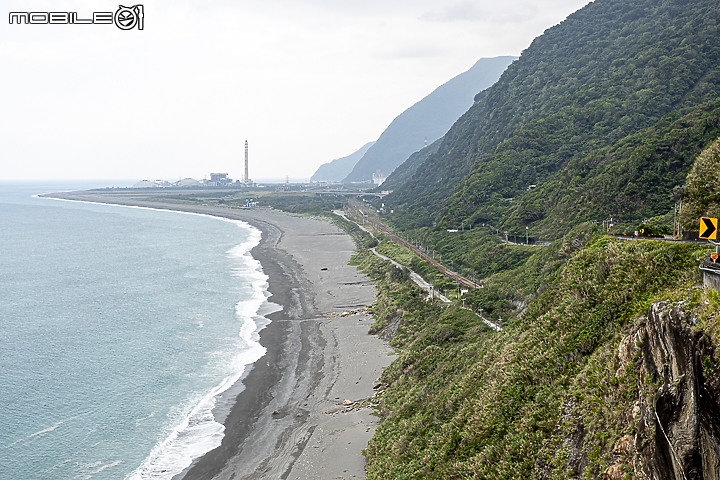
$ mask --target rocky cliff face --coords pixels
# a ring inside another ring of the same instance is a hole
[[[634,433],[623,436],[606,446],[611,464],[598,471],[592,463],[586,444],[586,423],[578,416],[575,399],[569,399],[565,405],[554,434],[562,433],[562,447],[567,453],[562,478],[592,478],[599,473],[602,480],[624,480],[628,479],[653,480],[720,480],[720,370],[717,366],[713,344],[708,336],[693,329],[695,321],[686,314],[681,305],[672,306],[662,302],[651,305],[646,317],[631,334],[622,339],[617,350],[618,378],[629,368],[637,373],[637,393],[633,401],[627,403],[620,417],[626,430]],[[537,464],[537,476],[542,479],[558,478],[558,472],[539,460]]]
[[[708,336],[692,330],[693,320],[687,317],[681,307],[670,307],[661,303],[650,307],[645,328],[640,330],[643,362],[640,374],[640,381],[651,380],[657,387],[656,394],[639,399],[638,431],[635,437],[635,453],[634,470],[639,478],[666,480],[683,479],[720,479],[720,375],[714,365],[714,350]]]

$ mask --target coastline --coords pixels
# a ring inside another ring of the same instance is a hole
[[[146,201],[139,197],[96,192],[73,192],[43,196],[63,199],[191,212],[245,221],[262,231],[261,243],[250,251],[268,277],[269,302],[282,306],[282,310],[265,316],[272,321],[260,332],[260,342],[267,350],[266,354],[249,369],[240,381],[242,385],[225,420],[225,435],[219,447],[196,459],[189,468],[172,480],[215,479],[307,479],[363,478],[365,460],[362,454],[379,421],[362,403],[372,397],[376,380],[391,360],[389,348],[378,338],[366,333],[373,320],[362,309],[374,301],[375,291],[370,281],[347,264],[355,247],[351,239],[327,221],[291,215],[265,208],[249,209],[231,209],[226,207]]]

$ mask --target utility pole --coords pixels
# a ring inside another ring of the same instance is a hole
[[[708,239],[707,240],[708,243],[713,245],[716,247],[715,252],[716,255],[720,254],[720,242],[716,242],[712,240]]]
[[[245,169],[244,182],[246,187],[250,185],[249,176],[249,165],[248,146],[248,142],[249,141],[245,140]]]

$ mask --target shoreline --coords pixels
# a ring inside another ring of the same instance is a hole
[[[328,222],[314,218],[296,216],[265,208],[251,209],[231,209],[226,207],[146,201],[140,197],[97,192],[74,192],[43,195],[52,198],[198,213],[247,222],[262,232],[261,243],[251,250],[251,255],[259,261],[268,279],[269,302],[280,305],[282,310],[265,315],[271,322],[260,331],[260,342],[268,352],[250,367],[232,390],[239,391],[224,422],[225,431],[221,446],[192,461],[192,465],[172,480],[215,479],[307,479],[363,478],[365,460],[362,452],[379,422],[370,408],[360,406],[372,397],[377,379],[391,360],[391,350],[379,338],[366,333],[373,320],[362,309],[374,301],[375,291],[369,279],[347,264],[355,247],[350,237]]]

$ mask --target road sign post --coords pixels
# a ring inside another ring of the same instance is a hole
[[[715,240],[717,239],[717,235],[718,219],[709,217],[701,217],[700,221],[699,238],[702,239]]]

